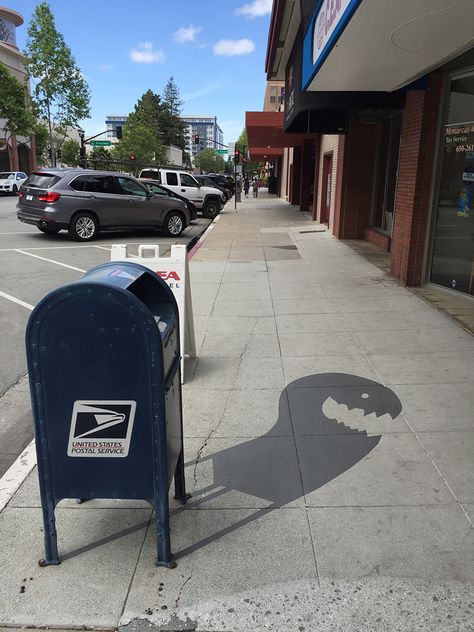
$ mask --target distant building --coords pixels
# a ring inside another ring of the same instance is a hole
[[[23,137],[12,134],[5,127],[5,121],[0,118],[0,171],[23,171],[28,173],[36,168],[36,147],[34,137]],[[0,7],[0,62],[7,67],[8,71],[23,83],[27,82],[27,77],[25,69],[25,58],[16,45],[16,28],[22,25],[24,21],[22,16],[18,12],[4,7]]]
[[[217,122],[217,117],[213,116],[195,115],[183,115],[179,117],[187,126],[187,151],[192,158],[201,151],[206,148],[216,149],[224,149],[224,136],[222,130]],[[195,143],[195,136],[199,134],[199,143]]]
[[[265,93],[263,111],[281,111],[283,108],[285,89],[285,80],[272,80],[267,82],[266,90]]]
[[[107,115],[105,121],[106,129],[108,133],[101,138],[109,140],[113,142],[118,142],[117,135],[117,128],[119,127],[123,129],[128,119],[128,115]]]

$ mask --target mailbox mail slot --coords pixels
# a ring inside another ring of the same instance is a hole
[[[132,262],[112,262],[92,268],[78,281],[58,288],[43,298],[31,314],[26,333],[26,344],[38,463],[38,469],[45,535],[45,557],[41,565],[60,564],[55,525],[55,507],[62,498],[94,499],[99,498],[144,499],[155,508],[157,529],[157,565],[175,566],[171,555],[168,492],[174,476],[176,497],[186,503],[184,472],[178,312],[176,302],[167,284],[145,267]]]

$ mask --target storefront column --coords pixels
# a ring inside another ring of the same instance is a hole
[[[317,221],[317,215],[318,209],[317,209],[319,190],[319,177],[320,161],[321,139],[321,135],[318,134],[315,139],[315,156],[313,176],[313,189],[312,212],[312,217],[313,221]]]
[[[427,90],[408,91],[403,116],[400,151],[397,190],[396,195],[392,243],[391,274],[409,286],[418,286],[422,281],[422,272],[425,253],[426,239],[434,167],[440,105],[442,98],[442,74],[434,73],[429,77]]]
[[[311,199],[311,186],[313,178],[313,139],[307,139],[303,141],[302,152],[301,176],[300,183],[300,210],[304,212],[308,212],[310,207]]]
[[[290,199],[290,203],[294,205],[299,205],[300,201],[301,187],[301,178],[302,156],[302,146],[298,146],[293,148],[293,159],[291,179]]]
[[[377,138],[377,126],[373,124],[367,124],[357,120],[352,120],[345,140],[344,151],[340,213],[336,235],[342,239],[361,239],[364,235],[364,229],[370,224],[375,168],[375,162]]]

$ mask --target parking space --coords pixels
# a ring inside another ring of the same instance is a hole
[[[0,356],[0,398],[26,373],[26,361],[24,349],[24,331],[31,309],[47,292],[65,283],[76,280],[87,270],[96,265],[109,261],[111,248],[114,243],[128,244],[130,254],[136,254],[139,244],[159,244],[161,253],[166,255],[172,244],[187,244],[204,232],[211,221],[200,217],[191,224],[180,238],[164,238],[159,231],[130,231],[101,234],[94,242],[84,244],[72,241],[65,231],[53,236],[43,234],[34,227],[20,223],[16,217],[16,197],[0,197],[0,268],[2,272],[0,280],[0,323],[2,334],[2,352]],[[7,469],[8,462],[2,462],[1,470]],[[0,423],[4,424],[8,422],[0,416]],[[32,439],[32,428],[30,433],[25,433]]]

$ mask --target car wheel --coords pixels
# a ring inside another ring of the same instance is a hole
[[[11,193],[14,196],[16,196],[18,192],[18,189],[16,185],[13,185]]]
[[[60,229],[61,228],[42,226],[38,226],[37,229],[46,234],[55,234],[59,233]]]
[[[162,229],[164,235],[170,237],[175,237],[180,236],[184,229],[184,223],[182,214],[178,212],[170,212],[166,217]]]
[[[212,219],[213,219],[219,214],[220,210],[220,204],[215,200],[211,200],[206,203],[206,204],[202,212],[202,214],[205,218]]]
[[[86,212],[80,212],[72,217],[69,227],[69,234],[75,241],[88,241],[93,239],[99,231],[99,227],[97,219],[90,213]]]

